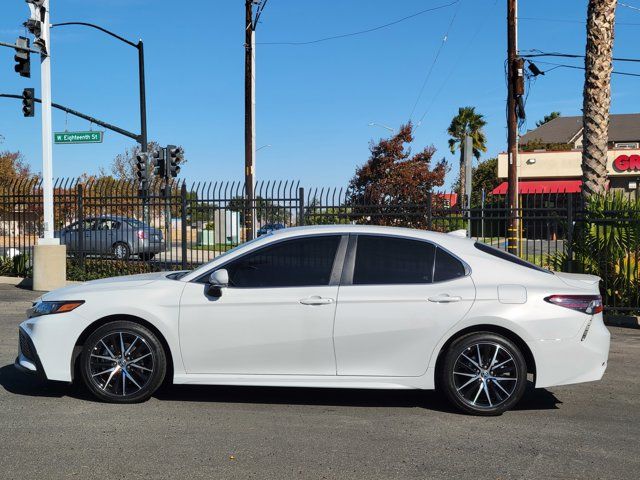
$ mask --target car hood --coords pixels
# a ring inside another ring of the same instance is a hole
[[[155,272],[149,273],[100,279],[86,282],[69,286],[49,292],[42,296],[42,300],[62,300],[67,299],[82,300],[81,295],[88,292],[94,293],[98,291],[128,290],[146,285],[155,281],[165,279],[167,275],[173,272]]]

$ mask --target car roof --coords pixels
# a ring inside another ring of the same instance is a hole
[[[474,243],[475,241],[465,237],[438,232],[402,227],[367,225],[341,224],[334,225],[321,225],[294,227],[277,230],[274,230],[270,235],[272,239],[315,234],[328,234],[332,233],[351,234],[371,234],[409,237],[426,240],[439,244],[450,246],[468,247]]]

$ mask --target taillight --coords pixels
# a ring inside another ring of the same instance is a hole
[[[587,314],[594,314],[601,313],[603,310],[602,299],[600,295],[553,295],[545,298],[545,301],[560,306],[572,309]]]
[[[146,238],[146,234],[145,234],[144,230],[139,230],[138,229],[137,234],[138,239],[143,240]]]

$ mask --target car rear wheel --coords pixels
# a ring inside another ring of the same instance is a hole
[[[146,261],[152,260],[155,256],[155,253],[147,252],[149,253],[142,253],[137,256],[141,259],[141,260]]]
[[[125,243],[119,242],[114,244],[112,248],[112,252],[114,257],[118,260],[127,260],[130,256],[131,252],[129,246]]]
[[[507,338],[488,332],[480,332],[466,335],[454,341],[446,352],[440,373],[439,386],[451,402],[459,409],[474,415],[499,415],[516,405],[524,393],[527,381],[527,367],[523,354],[517,346]]]
[[[85,385],[94,396],[103,401],[114,403],[134,403],[147,400],[163,382],[166,371],[166,354],[160,341],[150,330],[136,323],[128,321],[117,321],[101,326],[87,338],[81,356],[81,376]]]

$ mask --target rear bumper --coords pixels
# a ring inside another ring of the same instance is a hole
[[[564,340],[541,340],[536,343],[536,387],[546,387],[594,381],[600,380],[606,370],[610,345],[610,334],[604,324],[602,314],[593,316],[589,326],[588,321],[576,337]],[[588,329],[586,335],[582,339],[584,332]]]
[[[158,242],[149,242],[145,241],[145,242],[134,243],[132,246],[132,253],[135,254],[153,253],[154,254],[160,253],[165,251],[166,245],[164,241]]]

